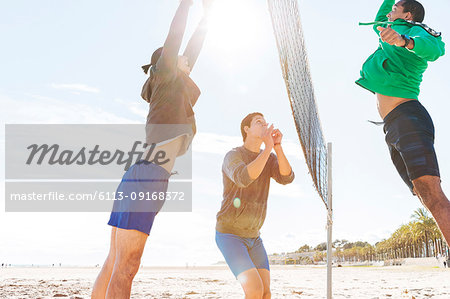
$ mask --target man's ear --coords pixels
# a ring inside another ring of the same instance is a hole
[[[249,127],[250,126],[244,126],[244,132],[247,133],[248,133]]]
[[[413,16],[411,12],[407,12],[405,17],[405,21],[406,20],[412,21],[413,20]]]

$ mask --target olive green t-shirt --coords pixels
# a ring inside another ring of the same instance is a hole
[[[223,192],[223,199],[220,211],[217,214],[217,219],[216,230],[222,233],[228,233],[237,235],[246,238],[255,238],[259,236],[259,232],[264,222],[266,216],[268,195],[270,184],[270,178],[274,178],[280,184],[288,184],[292,182],[294,178],[294,173],[284,176],[280,174],[278,162],[276,155],[272,153],[259,177],[253,181],[249,176],[247,166],[249,164],[258,157],[259,153],[253,152],[242,146],[234,149],[227,153],[224,159],[222,168],[223,182],[224,187]]]

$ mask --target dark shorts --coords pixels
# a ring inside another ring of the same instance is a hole
[[[404,103],[398,106],[387,115],[384,120],[384,125],[385,139],[389,149],[392,160],[401,177],[414,195],[412,181],[424,175],[440,176],[436,154],[434,148],[434,136],[435,132],[432,120],[426,109],[421,104],[419,101],[413,100]]]
[[[116,191],[115,199],[112,212],[108,224],[117,228],[137,230],[146,234],[150,233],[156,214],[160,211],[165,201],[165,195],[167,190],[170,174],[162,167],[146,161],[140,161],[130,167],[123,177]],[[156,193],[156,196],[151,195]],[[161,198],[160,194],[164,195]],[[151,199],[156,198],[156,200]]]
[[[252,268],[261,269],[266,269],[270,271],[268,258],[261,237],[253,238],[243,238],[233,234],[227,234],[216,231],[216,243],[223,255],[228,265],[236,278],[241,273]]]

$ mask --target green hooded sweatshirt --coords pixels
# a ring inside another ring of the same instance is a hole
[[[429,28],[424,24],[398,19],[393,22],[388,22],[387,14],[391,11],[392,7],[395,3],[395,0],[384,0],[376,17],[375,22],[369,23],[360,23],[360,25],[373,25],[375,32],[379,35],[378,26],[386,27],[388,25],[399,34],[403,34],[413,39],[415,44],[412,50],[387,44],[380,39],[380,44],[378,48],[365,62],[360,73],[361,77],[355,83],[372,92],[388,96],[412,99],[418,99],[423,74],[428,66],[428,61],[434,61],[445,54],[445,45],[441,38],[440,34]]]

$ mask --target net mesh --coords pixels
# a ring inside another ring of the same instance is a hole
[[[296,127],[308,167],[315,186],[320,196],[327,206],[327,150],[319,118],[310,71],[300,17],[297,0],[268,0],[271,17],[279,54],[282,71],[286,85]]]

